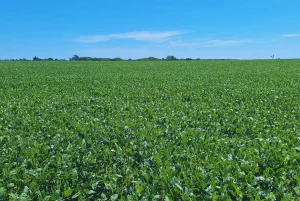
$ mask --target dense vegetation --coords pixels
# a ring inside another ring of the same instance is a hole
[[[69,57],[69,61],[121,61],[125,60],[119,57],[113,58],[92,57],[90,57],[84,56],[86,57],[81,57],[77,55],[73,55],[70,59]],[[179,59],[174,56],[170,55],[165,58],[160,59],[155,57],[151,57],[135,59],[135,61],[151,61],[166,60],[194,60],[191,58],[182,59]],[[34,56],[32,60],[33,61],[67,61],[64,59],[55,59],[51,58],[43,59],[36,56]],[[25,58],[21,59],[8,59],[2,61],[32,61]],[[133,61],[133,59],[128,59],[128,61]],[[196,58],[195,60],[200,60],[200,58]],[[226,59],[220,59],[222,60],[226,60]],[[228,59],[227,60],[231,60],[232,59]]]
[[[271,61],[189,61],[77,62],[0,62],[0,200],[175,200],[300,200],[300,61],[269,60]]]

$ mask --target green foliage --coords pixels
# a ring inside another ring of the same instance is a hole
[[[75,60],[78,61],[121,61],[124,59],[117,57],[112,59],[108,58],[100,58],[84,57],[77,57],[79,58]],[[71,58],[70,60],[72,60]]]
[[[36,56],[33,58],[33,61],[41,61],[43,59],[41,59]]]
[[[73,57],[68,60],[72,61],[76,61],[79,60],[80,57],[77,55],[73,55]]]
[[[171,55],[170,55],[166,57],[166,60],[176,60],[176,57]]]
[[[142,58],[137,60],[144,61],[156,61],[160,59],[153,57],[149,57],[147,58]]]
[[[0,200],[175,200],[298,200],[300,195],[300,64],[298,60],[272,60],[268,61],[200,61],[112,62],[0,62]]]

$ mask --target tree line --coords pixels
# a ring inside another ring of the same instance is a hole
[[[167,57],[163,58],[149,57],[145,58],[133,59],[123,59],[119,57],[113,58],[92,57],[81,57],[77,55],[73,55],[72,57],[67,60],[65,59],[48,58],[44,59],[34,56],[33,59],[28,59],[24,58],[20,59],[2,59],[2,61],[151,61],[166,60],[170,61],[175,60],[217,60],[239,60],[237,59],[202,59],[198,58],[194,59],[190,58],[176,58],[176,57],[172,55],[168,55]],[[274,59],[274,55],[272,55],[271,58]],[[298,60],[300,58],[293,58],[291,59],[296,59]],[[0,60],[1,62],[1,58]]]
[[[77,55],[73,55],[70,59],[69,57],[69,61],[125,61],[125,59],[119,58],[121,57],[111,58],[92,57],[81,57]],[[194,59],[191,58],[179,59],[172,55],[169,55],[168,57],[162,58],[151,57],[135,59],[127,59],[127,61],[150,61],[167,60],[200,60],[200,58]],[[4,59],[7,61],[68,61],[65,59],[61,59],[49,58],[43,59],[36,56],[34,56],[32,60],[23,58],[24,59]]]
[[[72,57],[67,60],[65,59],[59,59],[49,58],[43,59],[36,56],[35,57],[34,56],[32,60],[23,58],[24,59],[4,59],[4,61],[157,61],[162,60],[160,61],[168,60],[166,61],[179,60],[202,60],[199,58],[194,59],[190,58],[176,58],[176,57],[172,55],[168,55],[167,57],[163,58],[149,57],[145,58],[133,59],[128,59],[126,60],[119,57],[114,58],[110,58],[92,57],[81,57],[77,55],[73,55]],[[234,59],[204,59],[207,60],[236,60]]]
[[[80,57],[77,55],[75,55],[68,60],[73,61],[121,61],[125,60],[121,58],[120,57],[112,58],[106,58],[88,57]],[[170,55],[165,58],[161,58],[151,57],[136,59],[134,60],[139,61],[148,61],[165,60],[193,60],[192,58],[180,59],[179,59],[172,55]],[[200,58],[198,58],[194,60],[200,60]],[[132,59],[128,59],[128,61],[132,61]]]

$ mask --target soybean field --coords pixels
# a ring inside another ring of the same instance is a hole
[[[283,200],[300,200],[300,60],[270,60],[240,61],[145,61],[97,62],[29,61],[25,62],[0,61],[0,200],[101,200],[105,201],[132,200],[185,201],[190,200],[241,201],[264,200],[268,201]]]

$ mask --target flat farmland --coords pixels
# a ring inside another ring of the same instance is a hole
[[[93,62],[63,62],[57,61],[0,62],[0,200],[186,200],[299,200],[300,194],[300,60],[258,60],[253,61],[149,61]]]

